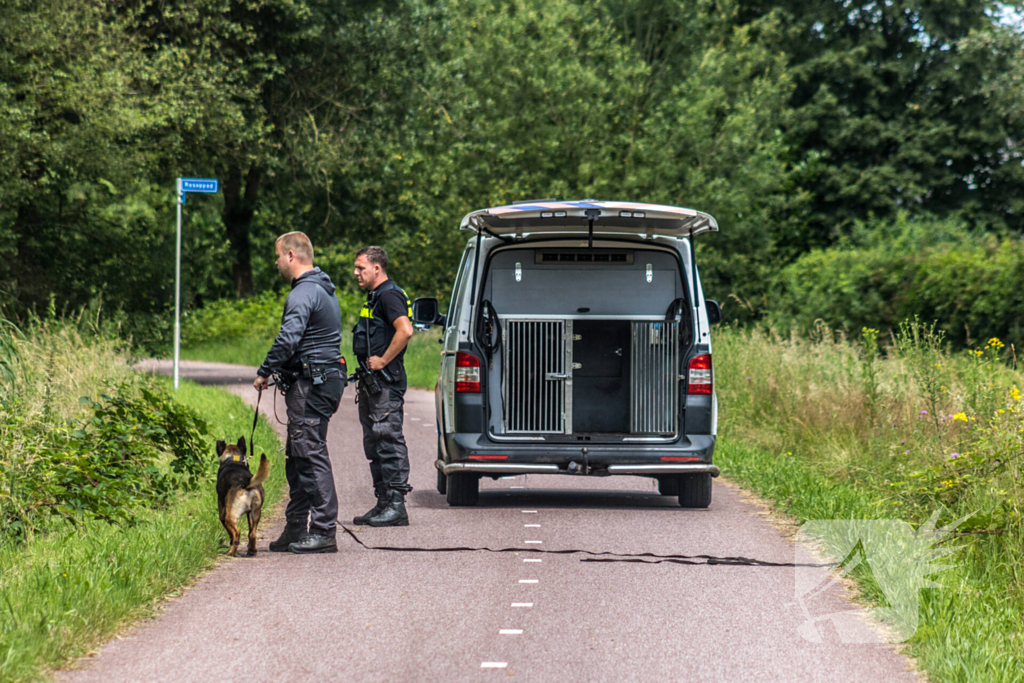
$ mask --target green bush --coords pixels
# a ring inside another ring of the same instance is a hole
[[[1024,242],[991,237],[975,238],[966,235],[948,242],[942,234],[917,236],[913,239],[881,238],[870,244],[812,251],[780,271],[767,317],[774,326],[809,333],[819,322],[856,334],[864,327],[880,327],[894,333],[900,320],[916,318],[927,322],[936,321],[948,342],[962,347],[997,337],[1019,347],[1024,338]]]
[[[279,329],[285,300],[288,292],[268,291],[253,297],[242,299],[222,299],[190,312],[183,316],[182,327],[182,348],[194,348],[241,339],[268,339],[268,350]],[[347,336],[358,317],[365,295],[338,290],[337,294],[343,322],[342,327],[343,337]]]
[[[40,324],[23,334],[11,325],[3,327],[0,364],[6,379],[0,391],[0,532],[0,542],[24,538],[36,531],[50,531],[91,518],[119,524],[132,523],[140,510],[161,506],[175,492],[193,490],[213,466],[202,437],[208,426],[194,411],[175,401],[153,379],[131,373],[121,342],[83,337],[72,326],[51,322]]]

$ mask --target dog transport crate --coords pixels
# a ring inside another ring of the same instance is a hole
[[[502,319],[501,387],[503,431],[509,435],[547,435],[583,433],[640,436],[673,436],[679,430],[680,330],[677,321],[579,318],[543,319],[508,317]]]

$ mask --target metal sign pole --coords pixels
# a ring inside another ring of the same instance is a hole
[[[174,389],[179,388],[180,344],[181,255],[182,217],[182,206],[186,201],[186,193],[190,192],[199,193],[215,193],[219,191],[219,180],[210,178],[186,178],[178,177],[177,182],[177,225],[175,279],[175,310],[174,343],[173,382]]]
[[[174,390],[179,388],[180,340],[180,300],[181,258],[182,210],[182,203],[183,195],[181,178],[177,178],[177,224],[175,278],[175,308],[174,341],[173,382]]]

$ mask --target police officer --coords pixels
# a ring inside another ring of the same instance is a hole
[[[379,246],[367,246],[357,252],[354,267],[358,285],[368,292],[358,323],[353,331],[353,349],[362,370],[372,372],[372,378],[360,379],[358,396],[359,416],[363,432],[364,451],[369,463],[377,503],[369,512],[353,519],[353,523],[374,526],[408,526],[408,518],[404,502],[406,494],[410,491],[408,449],[402,432],[404,397],[407,385],[403,361],[406,346],[412,335],[410,303],[404,291],[387,276],[388,256]]]
[[[313,250],[310,240],[301,232],[290,232],[279,237],[276,243],[277,266],[282,276],[291,282],[292,289],[285,303],[280,331],[258,372],[253,386],[261,392],[268,384],[268,378],[274,373],[285,386],[288,421],[285,468],[290,497],[286,512],[286,526],[281,536],[269,546],[273,552],[314,553],[337,552],[335,536],[338,505],[332,469],[326,443],[329,419],[337,410],[346,382],[345,362],[340,353],[341,331],[340,307],[330,277],[312,264]]]

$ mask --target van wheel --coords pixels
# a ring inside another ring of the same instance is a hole
[[[451,506],[476,506],[479,498],[479,475],[471,473],[453,473],[447,477],[446,501]]]
[[[662,475],[657,478],[658,484],[658,489],[661,496],[680,496],[679,475]]]
[[[712,498],[712,477],[710,473],[702,473],[700,474],[679,475],[679,502],[681,507],[688,508],[708,508]]]
[[[437,482],[436,487],[439,494],[445,495],[447,488],[447,477],[441,469],[437,469]],[[437,460],[443,461],[442,451],[440,437],[438,437],[437,452]]]

